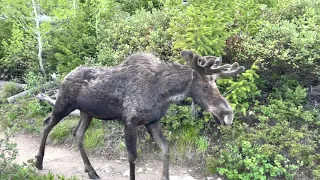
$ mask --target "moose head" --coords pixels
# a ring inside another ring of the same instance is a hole
[[[215,82],[216,79],[220,77],[225,77],[234,76],[242,72],[246,69],[242,66],[238,66],[240,65],[236,62],[231,65],[229,64],[220,65],[222,64],[221,58],[213,56],[204,56],[202,57],[196,54],[189,50],[185,50],[181,52],[181,56],[185,59],[188,65],[192,67],[195,72],[193,74],[193,85],[190,91],[190,96],[193,98],[194,102],[204,109],[213,114],[218,120],[222,124],[228,126],[232,124],[233,120],[233,111],[231,107],[227,101],[220,93]]]

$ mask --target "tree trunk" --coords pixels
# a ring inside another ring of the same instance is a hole
[[[8,98],[7,99],[8,102],[10,103],[14,103],[18,98],[23,97],[30,94],[33,94],[40,91],[44,89],[48,89],[50,88],[59,86],[59,82],[49,82],[47,83],[46,83],[38,87],[33,88],[29,90],[24,91]]]
[[[40,73],[41,71],[42,75],[45,75],[45,71],[43,63],[42,54],[42,48],[43,50],[42,43],[42,37],[40,31],[40,23],[38,17],[37,9],[36,5],[35,0],[32,0],[32,1],[34,12],[35,17],[34,18],[36,26],[35,35],[36,33],[36,38],[38,42],[38,58],[40,69]]]

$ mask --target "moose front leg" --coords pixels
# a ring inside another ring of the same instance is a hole
[[[125,140],[126,146],[128,153],[128,159],[130,167],[130,180],[135,180],[135,166],[137,155],[137,146],[136,148],[137,142],[137,127],[133,125],[126,125],[125,128]]]
[[[152,136],[153,140],[157,143],[161,150],[163,155],[163,167],[162,180],[169,180],[169,159],[170,157],[169,146],[168,142],[164,136],[162,132],[162,130],[160,122],[158,120],[158,122],[151,124],[146,125],[147,130],[150,135]]]

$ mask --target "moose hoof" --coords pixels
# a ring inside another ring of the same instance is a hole
[[[42,170],[43,168],[43,158],[41,157],[36,156],[36,160],[35,165],[37,169]]]
[[[100,179],[100,178],[95,171],[91,172],[88,172],[89,178],[92,179]]]
[[[169,177],[162,176],[161,180],[169,180]]]

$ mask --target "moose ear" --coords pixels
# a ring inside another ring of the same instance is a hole
[[[190,64],[193,58],[193,56],[194,56],[192,51],[188,50],[183,50],[180,54],[182,58],[184,58],[188,64]]]

